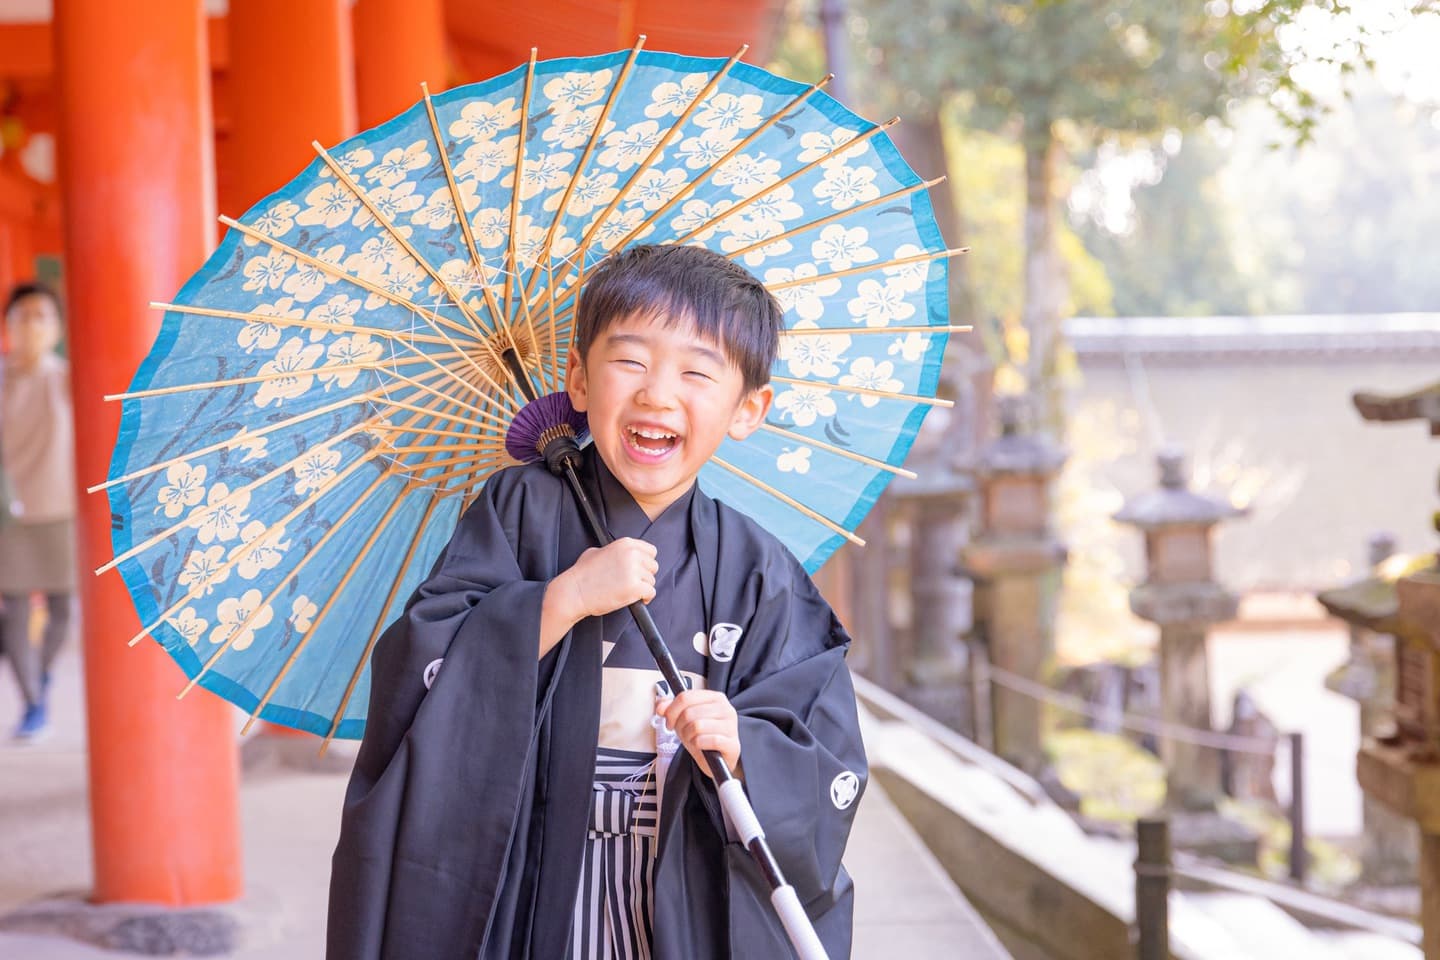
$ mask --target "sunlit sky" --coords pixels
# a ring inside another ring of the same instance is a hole
[[[1410,10],[1414,0],[1355,0],[1356,12],[1342,17],[1309,7],[1281,37],[1283,46],[1298,62],[1292,73],[1295,80],[1324,101],[1335,101],[1344,94],[1338,67],[1326,60],[1354,60],[1356,39],[1365,36],[1370,56],[1374,59],[1376,79],[1387,92],[1432,108],[1431,121],[1440,129],[1440,46],[1440,14],[1413,15]],[[1091,217],[1112,233],[1126,233],[1133,225],[1134,208],[1132,192],[1136,187],[1157,182],[1164,170],[1164,158],[1150,147],[1130,148],[1106,143],[1098,149],[1095,164],[1075,182],[1068,200],[1071,211]],[[1173,156],[1183,141],[1178,133],[1166,134],[1158,145]],[[1231,0],[1231,6],[1242,11],[1247,0]],[[1212,130],[1223,143],[1225,132]]]
[[[1294,27],[1281,36],[1282,44],[1311,61],[1296,68],[1295,79],[1320,93],[1338,93],[1336,68],[1321,61],[1328,56],[1343,58],[1352,53],[1355,38],[1368,35],[1378,78],[1388,91],[1418,101],[1440,105],[1440,60],[1434,53],[1440,46],[1440,15],[1415,15],[1409,12],[1414,0],[1356,0],[1354,13],[1338,17],[1313,7],[1303,10]]]

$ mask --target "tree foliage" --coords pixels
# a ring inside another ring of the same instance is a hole
[[[1245,314],[1268,309],[1264,278],[1250,275],[1237,260],[1231,207],[1220,179],[1225,155],[1209,136],[1202,133],[1186,137],[1176,155],[1166,158],[1158,180],[1132,189],[1130,221],[1119,231],[1096,215],[1082,219],[1078,232],[1085,245],[1103,265],[1113,288],[1113,310],[1119,316],[1199,316],[1217,314]]]
[[[1047,136],[1050,124],[1064,120],[1078,133],[1109,131],[1145,133],[1171,126],[1190,127],[1221,111],[1230,98],[1248,90],[1253,77],[1247,66],[1270,33],[1259,20],[1241,27],[1231,18],[1211,16],[1200,3],[1152,3],[1134,0],[852,0],[857,36],[878,76],[898,101],[945,103],[957,98],[968,107],[969,124],[989,129],[1003,130],[1017,124],[1031,135]]]
[[[1267,296],[1280,309],[1318,313],[1355,313],[1440,310],[1440,277],[1426,253],[1440,234],[1440,208],[1431,200],[1440,189],[1440,133],[1434,112],[1363,86],[1351,101],[1339,107],[1313,131],[1313,144],[1298,152],[1264,149],[1274,135],[1273,124],[1263,114],[1243,117],[1225,179],[1232,204],[1246,212],[1243,259],[1264,264]]]

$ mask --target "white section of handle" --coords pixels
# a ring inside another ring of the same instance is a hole
[[[828,960],[827,954],[799,900],[792,886],[786,885],[774,890],[771,895],[771,902],[784,927],[799,960]]]
[[[743,844],[748,845],[755,837],[763,837],[764,833],[745,792],[742,783],[737,779],[731,779],[717,788],[723,811]]]

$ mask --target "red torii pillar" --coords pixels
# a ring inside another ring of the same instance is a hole
[[[361,128],[376,126],[414,104],[421,96],[420,83],[427,82],[432,93],[438,93],[446,87],[446,53],[442,0],[356,0],[353,13],[358,114]]]
[[[110,558],[111,513],[103,495],[88,496],[82,488],[106,475],[120,415],[119,405],[104,402],[101,395],[124,391],[160,325],[147,303],[173,295],[213,246],[213,142],[205,14],[201,0],[153,0],[135,5],[106,0],[57,0],[54,33],[60,102],[58,143],[64,196],[64,232],[79,484],[81,557],[88,571]],[[237,759],[232,709],[209,694],[175,700],[184,676],[157,645],[148,641],[131,650],[124,641],[140,627],[118,574],[93,577],[81,572],[95,899],[185,905],[235,899],[241,892]]]
[[[224,198],[236,208],[223,211],[236,216],[293,178],[315,158],[312,139],[330,147],[356,132],[354,62],[349,0],[231,0],[228,16],[229,46],[228,87],[232,120],[227,173],[232,171],[233,196]]]

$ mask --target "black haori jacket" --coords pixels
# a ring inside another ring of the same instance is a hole
[[[591,808],[601,689],[600,618],[583,620],[544,661],[536,661],[541,607],[547,583],[592,544],[570,491],[540,465],[502,470],[489,480],[426,580],[376,644],[366,730],[347,791],[331,879],[327,957],[331,960],[565,960]],[[726,692],[738,712],[745,786],[773,850],[833,960],[850,955],[853,889],[841,859],[867,773],[852,684],[844,658],[849,638],[792,554],[752,520],[696,490],[688,509],[703,587],[695,618],[723,641],[707,661],[706,686]],[[664,784],[654,883],[654,960],[775,959],[792,955],[758,872],[739,843],[727,842],[713,784],[681,750]],[[586,482],[595,485],[593,454],[587,450]]]

